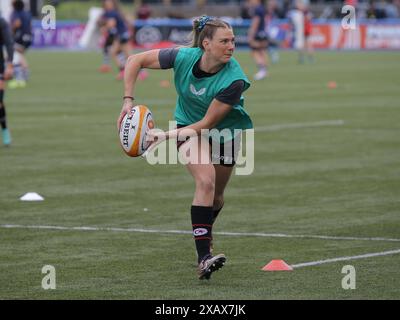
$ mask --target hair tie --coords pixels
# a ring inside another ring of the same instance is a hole
[[[198,30],[200,33],[204,28],[207,23],[207,22],[211,20],[211,17],[204,15],[199,19],[199,23]]]

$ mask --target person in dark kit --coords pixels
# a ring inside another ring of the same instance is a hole
[[[119,8],[118,0],[104,0],[103,3],[104,12],[99,21],[98,24],[100,26],[105,37],[103,52],[104,59],[103,64],[100,68],[100,72],[110,72],[111,68],[109,64],[110,55],[119,69],[119,73],[117,77],[118,80],[122,80],[124,75],[124,67],[126,60],[130,54],[129,49],[129,42],[130,36],[126,20]]]
[[[0,123],[3,143],[6,147],[11,145],[11,136],[7,124],[6,111],[4,101],[5,80],[11,79],[13,75],[13,64],[12,64],[14,53],[14,44],[9,26],[4,18],[0,17]],[[6,48],[7,56],[5,60],[3,50],[4,46]]]
[[[268,57],[267,53],[268,41],[268,37],[267,33],[265,29],[265,19],[266,11],[264,6],[261,0],[248,0],[251,13],[251,25],[248,32],[248,39],[249,45],[251,49],[251,54],[257,67],[258,71],[254,76],[254,80],[259,80],[263,79],[268,76]]]
[[[25,55],[27,50],[31,45],[32,41],[32,28],[31,24],[32,18],[30,12],[26,11],[24,2],[21,0],[14,0],[12,4],[13,8],[10,21],[12,34],[14,39],[15,45],[14,78],[15,79],[9,82],[9,88],[13,89],[25,87],[29,74],[29,69],[27,60]]]

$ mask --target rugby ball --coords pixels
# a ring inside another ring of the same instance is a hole
[[[124,151],[128,156],[135,157],[142,155],[146,150],[150,144],[146,140],[147,131],[154,128],[154,123],[151,112],[146,106],[142,105],[133,106],[131,114],[126,114],[122,120],[119,135],[121,145]]]

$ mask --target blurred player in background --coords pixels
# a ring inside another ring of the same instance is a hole
[[[311,63],[315,62],[314,61],[314,52],[312,43],[311,39],[312,29],[312,14],[307,4],[304,4],[302,8],[303,13],[304,17],[304,31],[305,43],[304,41],[305,46],[303,52],[302,52],[299,60],[302,64],[306,58],[303,56],[307,56],[308,61]]]
[[[110,55],[119,69],[117,80],[122,80],[124,76],[124,71],[125,63],[130,53],[129,42],[130,38],[129,29],[129,25],[122,13],[116,0],[104,0],[103,3],[104,12],[98,23],[105,37],[103,51],[103,56],[104,58],[102,67],[100,69],[101,72],[107,72],[111,71],[110,62]]]
[[[11,79],[13,75],[13,62],[12,64],[14,53],[14,44],[9,26],[4,18],[0,17],[0,124],[2,132],[2,138],[4,146],[10,146],[11,142],[11,136],[7,124],[6,111],[4,103],[5,80]],[[3,50],[4,46],[6,48],[7,56],[5,61]]]
[[[268,37],[267,33],[265,29],[265,19],[266,11],[264,6],[261,0],[248,0],[249,4],[251,19],[251,25],[248,32],[248,39],[249,45],[251,49],[251,54],[258,68],[258,72],[254,76],[254,80],[260,80],[268,76],[268,69],[267,71],[268,59],[267,51],[268,43]]]
[[[146,20],[150,18],[152,14],[152,11],[149,5],[142,2],[137,10],[137,18],[142,20]]]
[[[110,55],[111,47],[113,43],[113,38],[109,33],[107,29],[103,24],[104,24],[103,19],[100,19],[98,23],[99,25],[102,36],[102,44],[101,44],[103,52],[103,63],[99,69],[100,72],[104,73],[108,73],[112,71],[111,63],[111,59]]]
[[[271,60],[271,63],[278,63],[279,59],[279,42],[276,38],[279,31],[278,27],[273,28],[273,22],[275,19],[279,19],[278,12],[279,8],[276,0],[268,0],[265,18],[266,28],[268,36],[268,54]]]
[[[24,2],[21,0],[14,0],[12,4],[13,8],[10,21],[11,21],[11,28],[14,39],[15,45],[14,74],[14,79],[9,82],[9,88],[13,89],[16,88],[21,88],[25,87],[28,79],[29,73],[28,63],[25,54],[27,50],[30,46],[32,41],[32,28],[31,24],[32,18],[30,12],[24,10]]]
[[[232,57],[235,46],[235,39],[231,26],[222,20],[204,16],[195,20],[193,24],[194,40],[191,48],[185,47],[147,51],[130,57],[127,64],[125,78],[125,93],[123,107],[117,124],[120,129],[122,118],[131,111],[134,99],[132,95],[139,72],[141,68],[160,69],[173,69],[176,89],[178,96],[175,113],[175,119],[178,125],[177,129],[166,132],[151,130],[147,132],[148,138],[156,144],[166,139],[177,139],[177,147],[180,153],[188,162],[186,166],[195,183],[195,192],[191,208],[192,227],[198,258],[198,279],[209,279],[212,273],[224,265],[226,258],[223,254],[213,256],[211,251],[212,231],[213,225],[224,204],[224,191],[229,181],[239,152],[241,135],[233,135],[232,130],[245,130],[253,127],[252,122],[244,107],[244,100],[242,93],[249,88],[250,84],[237,61]],[[206,136],[202,130],[216,128],[219,132],[225,129],[230,134],[221,141],[220,137]],[[186,155],[189,149],[190,155]]]
[[[294,9],[290,11],[288,15],[291,22],[293,38],[293,47],[297,50],[299,55],[298,60],[301,64],[305,62],[305,55],[307,55],[308,61],[313,63],[314,59],[313,49],[311,41],[312,26],[311,19],[311,14],[308,8],[308,4],[307,0],[296,0]]]

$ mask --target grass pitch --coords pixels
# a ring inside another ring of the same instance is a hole
[[[102,61],[99,53],[29,52],[32,76],[27,89],[6,92],[6,103],[13,143],[11,148],[0,148],[0,299],[400,299],[399,254],[324,264],[296,269],[292,272],[272,273],[259,271],[269,260],[280,258],[291,264],[400,249],[400,241],[387,241],[215,235],[215,250],[226,254],[229,262],[208,282],[198,280],[196,276],[194,244],[190,234],[149,233],[105,230],[72,230],[73,227],[132,228],[191,231],[189,208],[195,187],[191,178],[182,165],[149,165],[145,160],[128,158],[119,146],[115,122],[121,107],[123,86],[110,75],[99,74],[96,70]],[[289,235],[323,235],[341,237],[379,237],[400,239],[400,131],[399,54],[392,52],[318,52],[315,65],[297,65],[295,53],[283,52],[279,64],[271,66],[271,78],[255,83],[245,94],[246,106],[257,127],[267,128],[255,134],[255,170],[251,176],[234,176],[226,191],[226,204],[214,228],[214,232],[279,233]],[[137,85],[136,102],[148,105],[153,112],[157,126],[166,129],[173,116],[175,93],[173,89],[160,86],[162,80],[173,80],[170,71],[150,71],[150,77]],[[356,290],[342,290],[342,267],[349,264],[356,268]],[[43,265],[53,265],[56,269],[56,290],[42,290]],[[256,72],[248,52],[238,52],[236,56],[249,76]],[[20,202],[19,197],[30,190],[45,196],[45,202],[31,203]],[[67,227],[65,229],[7,228],[3,225]],[[328,82],[336,82],[337,88],[328,88]]]

